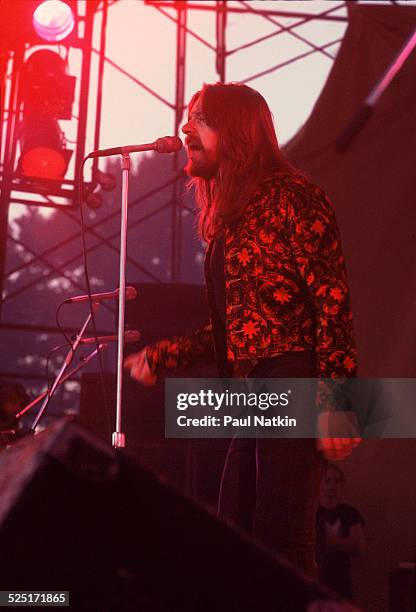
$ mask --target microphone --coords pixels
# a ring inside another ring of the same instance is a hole
[[[137,330],[129,330],[124,332],[124,343],[130,343],[139,341],[141,337],[141,333]],[[98,336],[97,339],[99,343],[104,343],[113,342],[118,340],[118,335],[110,335],[106,336]],[[87,337],[81,339],[79,343],[85,345],[94,344],[96,341],[95,337]]]
[[[91,298],[93,302],[99,302],[106,299],[118,299],[119,295],[119,287],[113,291],[93,294],[91,294]],[[66,304],[82,303],[83,302],[89,301],[89,297],[86,293],[86,295],[75,296],[67,299],[63,302]],[[130,300],[135,299],[137,295],[137,290],[132,286],[127,286],[125,293],[125,299]]]
[[[165,136],[158,139],[152,143],[148,143],[136,145],[129,145],[98,150],[91,152],[88,156],[88,158],[94,158],[122,154],[129,154],[135,152],[140,152],[154,150],[160,153],[173,153],[179,151],[183,145],[179,137],[173,136]]]

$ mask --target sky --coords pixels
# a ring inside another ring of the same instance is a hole
[[[110,60],[147,85],[169,102],[174,103],[176,27],[172,21],[153,7],[134,0],[122,0],[110,7],[107,34],[107,55]],[[111,65],[107,63],[104,81],[104,96],[101,146],[132,142],[146,142],[160,135],[171,133],[173,124],[173,111]],[[272,73],[249,81],[250,85],[259,89],[268,101],[274,113],[279,137],[283,143],[294,134],[307,117],[332,65],[332,59],[319,53],[310,56]],[[284,33],[231,55],[227,61],[226,80],[241,81],[311,49],[308,45],[288,33]],[[189,100],[195,90],[199,89],[202,83],[219,80],[215,70],[215,53],[203,43],[188,35],[187,40],[185,101]],[[275,31],[279,27],[260,16],[248,14],[229,14],[226,38],[227,49],[232,49]],[[309,22],[296,31],[317,45],[341,38],[345,29],[345,22]],[[187,27],[211,45],[215,45],[215,14],[206,11],[189,10]],[[277,10],[297,10],[315,13],[329,9],[328,5],[341,6],[341,2],[251,2],[253,9],[271,7]],[[279,18],[279,23],[286,25],[293,23],[295,19]],[[231,7],[245,8],[241,2],[228,2]],[[339,45],[335,45],[328,50],[334,55]],[[173,17],[176,12],[171,9],[166,12]],[[335,14],[345,15],[344,8]]]
[[[285,32],[230,55],[227,60],[226,81],[243,81],[260,90],[274,113],[279,140],[283,143],[293,136],[307,118],[324,84],[339,46],[339,42],[329,46],[324,53],[312,53],[308,41],[318,46],[341,40],[347,24],[341,21],[312,20],[293,30],[295,35]],[[174,103],[176,28],[171,19],[177,12],[166,8],[166,15],[138,0],[122,0],[110,6],[107,33],[107,57],[133,77],[140,80],[169,102]],[[173,112],[161,102],[146,92],[130,78],[107,63],[104,80],[104,96],[101,146],[133,142],[145,142],[172,131]],[[226,36],[226,49],[231,50],[278,30],[280,25],[287,26],[297,22],[299,18],[273,17],[275,24],[247,10],[247,14],[229,14]],[[189,34],[187,40],[185,102],[203,83],[219,80],[215,68],[215,55],[213,51]],[[305,12],[315,14],[338,7],[332,16],[346,17],[345,3],[334,0],[305,0],[301,1],[260,1],[246,2],[230,1],[226,4],[232,8],[267,9]],[[188,10],[188,28],[211,45],[215,45],[215,14],[207,11]],[[251,77],[278,64],[304,54],[303,58],[269,74],[252,79]],[[205,0],[204,5],[214,5]]]

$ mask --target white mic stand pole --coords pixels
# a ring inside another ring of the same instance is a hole
[[[107,344],[101,343],[98,348],[85,357],[82,358],[82,361],[62,378],[61,378],[59,382],[59,386],[63,384],[70,378],[74,376],[77,372],[88,364],[94,356],[98,354],[99,351],[104,351],[108,346]],[[14,418],[18,420],[19,419],[34,406],[45,398],[48,394],[49,390],[43,392],[27,405],[16,414]]]
[[[117,375],[116,416],[116,429],[112,435],[112,446],[115,448],[125,448],[125,435],[122,431],[122,403],[123,369],[124,339],[125,309],[125,289],[126,283],[125,278],[127,246],[127,228],[128,206],[129,173],[131,164],[129,154],[124,152],[122,155],[122,201],[121,220],[120,243],[120,264],[119,287],[118,329]]]
[[[122,401],[123,366],[124,340],[125,300],[125,279],[126,257],[127,231],[128,201],[128,189],[130,165],[129,153],[154,150],[160,153],[172,153],[181,149],[182,143],[180,139],[175,136],[171,137],[167,136],[158,139],[152,143],[148,143],[140,145],[136,145],[116,147],[94,151],[85,159],[122,154],[122,199],[120,245],[120,263],[119,296],[118,339],[117,382],[116,413],[116,430],[112,435],[112,444],[114,448],[121,448],[125,447],[125,434],[121,431]]]
[[[62,378],[66,370],[71,362],[77,348],[92,318],[91,312],[89,313],[82,327],[73,344],[70,348],[64,360],[63,364],[56,377],[42,404],[40,409],[31,427],[32,431],[35,431],[38,424],[47,407],[48,404],[56,389],[59,385]],[[94,303],[95,308],[99,306],[99,303]]]

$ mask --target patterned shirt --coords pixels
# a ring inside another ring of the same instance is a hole
[[[236,223],[225,227],[224,263],[225,269],[227,358],[229,362],[268,358],[295,351],[314,350],[317,358],[318,376],[325,378],[342,378],[356,375],[357,361],[344,258],[333,208],[322,190],[302,176],[276,172],[264,181]],[[213,339],[212,323],[188,336],[163,340],[147,347],[148,362],[153,373],[158,374],[169,369],[215,359],[215,345]]]

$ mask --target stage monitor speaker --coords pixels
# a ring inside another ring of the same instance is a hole
[[[278,611],[302,612],[327,609],[318,602],[329,602],[330,596],[316,584],[307,580],[287,563],[245,538],[198,505],[168,486],[74,422],[62,420],[36,436],[22,440],[0,453],[0,557],[1,561],[0,590],[62,590],[70,592],[70,608],[78,610],[100,611],[207,612],[229,610],[241,612]],[[341,606],[335,605],[331,610],[343,610]]]
[[[408,567],[401,567],[390,572],[389,577],[389,608],[390,612],[413,612],[416,608],[415,602],[416,586],[416,571],[415,564],[414,562]]]

